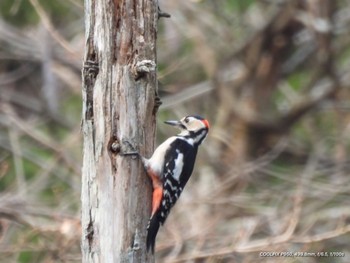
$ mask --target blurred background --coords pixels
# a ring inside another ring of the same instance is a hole
[[[193,176],[158,237],[156,262],[350,262],[350,165],[349,161],[350,141],[350,2],[345,0],[326,1],[322,0],[187,0],[167,1],[160,1],[162,10],[171,14],[172,18],[159,20],[158,49],[158,69],[160,95],[163,103],[158,113],[158,143],[175,132],[161,123],[165,120],[182,117],[189,114],[199,114],[207,118],[211,125],[210,134],[201,147]],[[0,262],[80,262],[80,197],[82,146],[80,126],[81,118],[81,70],[84,45],[84,9],[82,0],[0,0]],[[263,257],[267,251],[302,252],[304,257]]]

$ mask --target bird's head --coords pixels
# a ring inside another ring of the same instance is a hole
[[[166,121],[165,122],[165,123],[170,125],[175,126],[181,130],[181,134],[185,135],[193,133],[203,132],[207,133],[209,129],[209,122],[205,119],[200,116],[196,115],[190,115],[192,116],[187,116],[178,121],[172,121],[174,120]]]

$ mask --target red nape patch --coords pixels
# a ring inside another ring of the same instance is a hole
[[[207,128],[209,129],[210,125],[209,127],[209,122],[205,119],[203,120],[202,121],[206,127]]]

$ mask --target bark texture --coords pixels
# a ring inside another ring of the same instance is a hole
[[[130,150],[123,141],[127,140],[148,157],[153,150],[155,133],[155,115],[158,107],[156,95],[157,88],[156,65],[157,4],[155,0],[85,0],[86,47],[85,51],[83,75],[83,120],[82,127],[84,139],[82,177],[82,252],[83,262],[154,262],[154,257],[146,253],[145,244],[147,223],[151,207],[151,185],[138,159],[119,155],[120,151]]]

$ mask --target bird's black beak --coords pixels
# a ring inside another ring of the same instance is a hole
[[[178,121],[171,120],[163,122],[165,123],[172,126],[179,126],[181,123]]]
[[[163,122],[169,125],[177,127],[181,129],[186,129],[186,127],[179,121],[170,120],[168,121]]]

